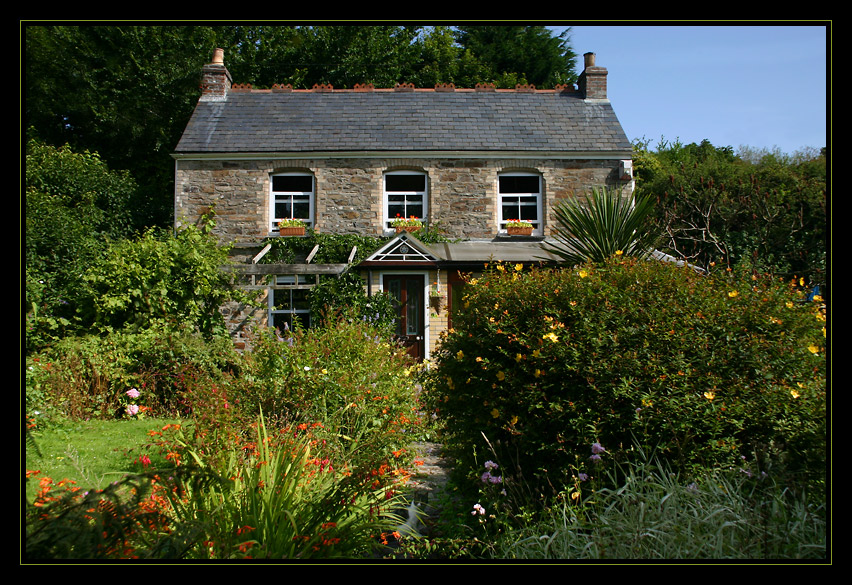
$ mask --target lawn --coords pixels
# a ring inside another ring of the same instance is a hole
[[[140,458],[147,455],[153,466],[160,467],[167,464],[164,454],[158,452],[149,433],[152,429],[158,429],[167,424],[181,422],[174,420],[145,418],[137,420],[93,420],[71,423],[35,433],[27,440],[25,469],[29,472],[40,471],[37,476],[26,484],[26,498],[31,502],[39,488],[37,479],[48,476],[56,481],[67,479],[84,489],[103,488],[127,474],[142,469]]]

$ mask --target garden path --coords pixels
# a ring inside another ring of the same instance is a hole
[[[441,443],[419,442],[412,444],[412,448],[415,452],[415,464],[412,470],[413,474],[408,483],[412,490],[412,498],[414,503],[422,516],[417,526],[418,532],[424,535],[428,533],[430,528],[440,512],[442,505],[451,494],[447,493],[447,487],[451,468],[449,460],[444,457]]]

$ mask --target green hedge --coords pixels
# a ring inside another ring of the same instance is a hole
[[[826,381],[824,312],[819,302],[807,302],[797,282],[781,282],[746,271],[701,275],[689,268],[616,256],[603,264],[559,270],[521,270],[521,266],[496,265],[467,286],[463,309],[454,319],[454,329],[442,339],[427,391],[429,403],[444,424],[445,442],[465,468],[479,469],[483,459],[498,458],[505,479],[515,477],[543,492],[552,486],[557,489],[573,472],[594,472],[592,443],[604,446],[602,457],[626,458],[634,445],[653,450],[678,471],[704,466],[759,464],[762,469],[783,463],[793,469],[824,470]]]

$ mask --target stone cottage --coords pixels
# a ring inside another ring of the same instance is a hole
[[[215,207],[218,237],[243,252],[247,275],[275,274],[276,283],[268,288],[267,303],[254,317],[276,327],[306,311],[295,298],[307,274],[359,270],[369,292],[390,291],[399,302],[399,336],[418,358],[427,358],[448,321],[462,285],[461,274],[479,270],[490,260],[526,264],[552,260],[541,246],[553,228],[553,207],[564,198],[581,197],[595,186],[632,190],[631,146],[607,98],[607,71],[588,53],[578,87],[562,86],[544,91],[527,85],[504,91],[487,84],[464,90],[447,84],[426,90],[403,84],[385,90],[366,85],[343,90],[321,85],[305,91],[278,85],[264,91],[233,83],[219,49],[210,64],[203,67],[200,100],[175,151],[175,223],[193,222]],[[355,265],[281,266],[255,264],[269,238],[278,237],[278,222],[285,219],[300,219],[307,227],[327,233],[356,233],[388,238],[387,243],[365,261]],[[428,245],[411,233],[396,233],[392,222],[400,217],[440,226],[454,242]],[[521,219],[533,226],[529,235],[510,235],[511,221]],[[231,313],[236,330],[245,322],[245,314]]]

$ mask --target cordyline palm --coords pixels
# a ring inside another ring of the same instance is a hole
[[[620,251],[625,255],[644,257],[652,252],[658,239],[657,234],[650,219],[653,203],[647,196],[625,197],[616,191],[594,189],[585,204],[575,199],[568,200],[556,206],[554,213],[558,227],[553,230],[554,243],[545,242],[545,248],[571,265],[581,264],[587,261],[600,262]]]

